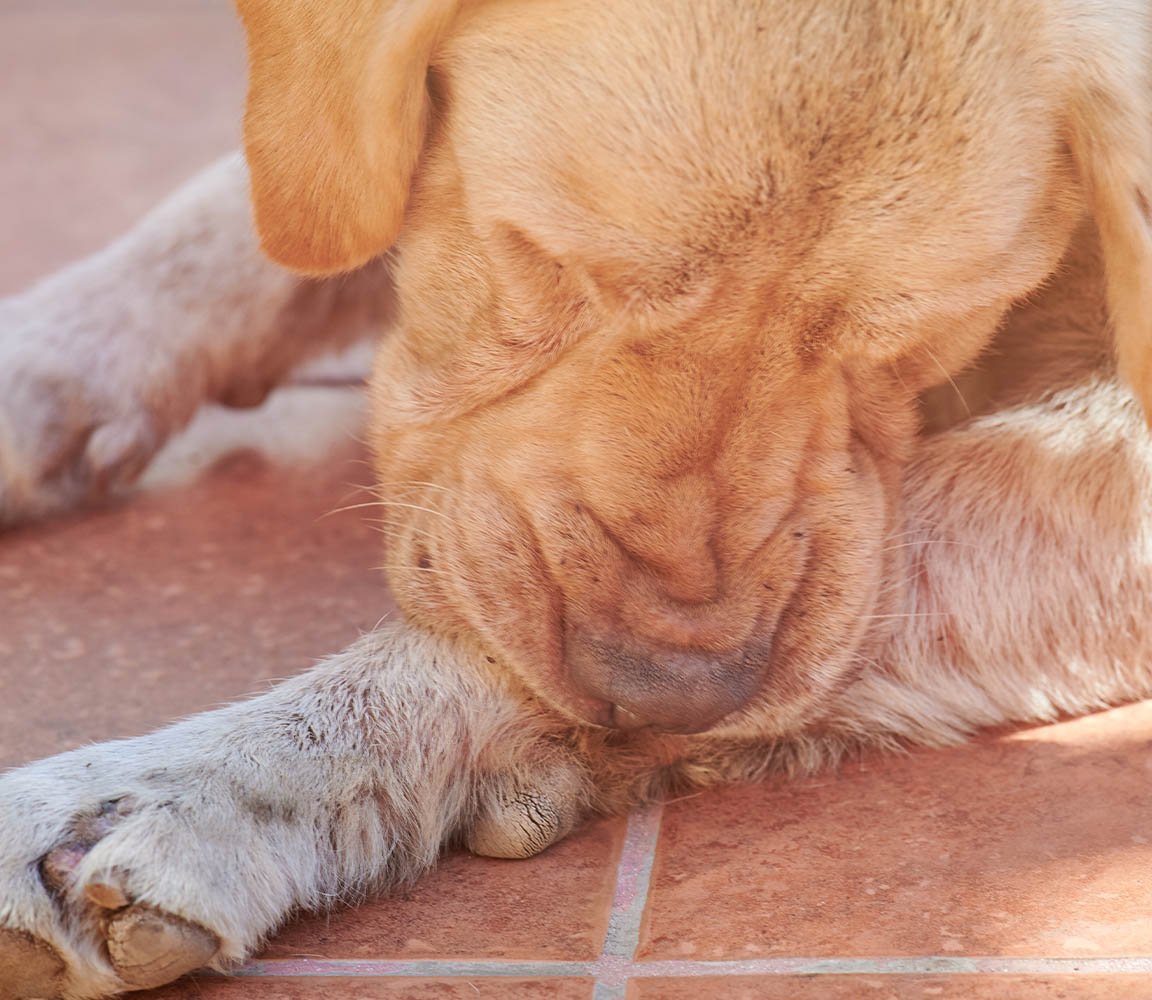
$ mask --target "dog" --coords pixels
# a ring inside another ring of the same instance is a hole
[[[0,998],[92,1000],[241,961],[295,908],[417,877],[451,838],[498,857],[541,851],[590,815],[681,790],[824,766],[862,747],[955,743],[982,727],[1088,711],[1152,693],[1152,582],[1147,543],[1152,534],[1152,315],[1150,9],[1135,0],[746,0],[239,0],[252,69],[243,155],[218,163],[105,251],[0,304],[0,516],[13,524],[127,485],[204,401],[255,404],[302,362],[398,317],[374,367],[370,429],[402,624],[374,634],[267,694],[141,738],[91,746],[19,768],[0,779]]]

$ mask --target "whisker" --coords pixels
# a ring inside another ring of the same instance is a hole
[[[414,510],[450,519],[444,512],[407,502],[380,499],[357,504],[349,505],[330,511],[324,516],[347,511],[372,507],[381,508],[401,508]]]
[[[380,628],[384,623],[394,617],[395,612],[390,610],[384,613],[377,621],[370,631],[374,632]]]
[[[969,548],[984,551],[986,547],[980,546],[973,543],[947,539],[923,539],[917,540],[913,540],[883,547],[879,551],[885,552],[908,547],[919,546],[942,545],[950,545]]]
[[[913,528],[908,528],[898,531],[894,531],[885,537],[885,541],[889,541],[900,538],[917,537],[922,537],[926,535],[930,535],[935,531],[939,530],[936,525],[926,525]]]
[[[402,564],[394,563],[392,564],[384,564],[374,567],[375,570],[382,571],[412,571],[420,573],[445,576],[453,576],[449,571],[435,568],[436,567],[423,567],[413,564]]]
[[[391,540],[396,529],[397,524],[381,520],[376,522],[369,522],[370,529],[390,540]],[[405,531],[418,538],[429,538],[434,541],[438,540],[438,535],[433,529],[410,526],[405,526]]]
[[[933,362],[944,375],[964,408],[966,414],[970,419],[972,415],[971,408],[959,388],[956,382],[934,353],[927,345],[923,345],[924,350]]]
[[[372,493],[372,487],[365,484],[349,482],[345,482],[343,485],[347,491],[341,502],[346,502],[351,499],[354,495],[368,493]]]
[[[902,613],[871,615],[861,616],[861,620],[873,620],[896,619],[927,617],[951,617],[950,613],[946,612],[912,612],[910,613]]]
[[[328,511],[317,518],[318,521],[328,517],[336,514],[365,508],[382,506],[380,501],[366,501],[366,502],[341,506]]]
[[[377,492],[381,487],[402,486],[423,487],[440,490],[449,493],[456,493],[451,488],[440,484],[422,481],[409,480],[407,481],[398,481],[376,484]]]

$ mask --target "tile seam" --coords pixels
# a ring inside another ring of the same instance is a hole
[[[293,960],[271,960],[249,963],[233,972],[219,975],[224,978],[384,978],[391,977],[500,978],[523,977],[531,978],[584,977],[591,975],[594,965],[590,962],[491,960],[445,960],[431,959],[385,960],[297,959]]]
[[[312,959],[254,961],[230,974],[238,978],[288,978],[481,977],[504,978],[603,977],[606,997],[617,996],[627,978],[821,975],[882,974],[898,975],[1047,974],[1152,974],[1152,956],[1124,956],[1083,958],[979,956],[965,957],[949,956],[883,957],[787,957],[740,960],[697,960],[615,961],[605,970],[602,959],[592,962],[517,960],[454,960],[420,959],[398,960]]]
[[[632,978],[755,975],[761,976],[878,975],[925,975],[1022,974],[1026,975],[1075,974],[1152,974],[1152,956],[1125,956],[1084,958],[980,956],[920,956],[914,957],[882,956],[878,957],[787,957],[764,959],[705,961],[693,960],[661,960],[630,963],[629,974]]]
[[[610,919],[600,960],[621,959],[631,962],[639,945],[641,924],[648,898],[653,867],[663,812],[663,804],[657,803],[637,809],[629,816],[617,871],[616,885],[611,907]]]
[[[616,873],[616,883],[602,953],[591,969],[595,982],[593,1000],[623,1000],[639,943],[643,918],[649,895],[651,877],[663,814],[663,803],[655,803],[635,809],[629,816]]]

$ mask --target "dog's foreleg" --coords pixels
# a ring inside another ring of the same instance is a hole
[[[20,768],[0,778],[0,998],[92,998],[165,983],[201,965],[225,966],[243,958],[295,908],[316,908],[410,880],[431,865],[446,842],[457,837],[514,857],[535,853],[570,830],[591,793],[579,755],[563,750],[563,727],[543,716],[489,671],[485,657],[406,629],[372,634],[310,672],[250,701],[196,717],[146,737],[87,747]]]
[[[903,602],[885,617],[887,640],[832,713],[842,730],[930,743],[948,742],[985,726],[1078,713],[1149,695],[1152,683],[1152,441],[1131,393],[1103,373],[1033,403],[1017,406],[928,439],[905,475],[905,531],[891,542],[906,555]]]
[[[261,256],[252,223],[245,163],[238,154],[216,164],[195,178],[110,247],[50,277],[21,295],[0,301],[0,524],[64,507],[132,480],[164,441],[188,421],[202,402],[254,405],[304,359],[368,334],[387,323],[391,307],[391,289],[385,265],[379,261],[352,275],[317,281],[286,272]]]

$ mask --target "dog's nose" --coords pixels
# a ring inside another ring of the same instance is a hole
[[[621,729],[651,728],[672,733],[694,733],[706,730],[745,704],[758,687],[760,671],[750,666],[747,655],[725,657],[687,650],[644,647],[633,641],[614,641],[575,631],[566,640],[565,655],[571,681],[582,693],[613,705],[608,724]]]

